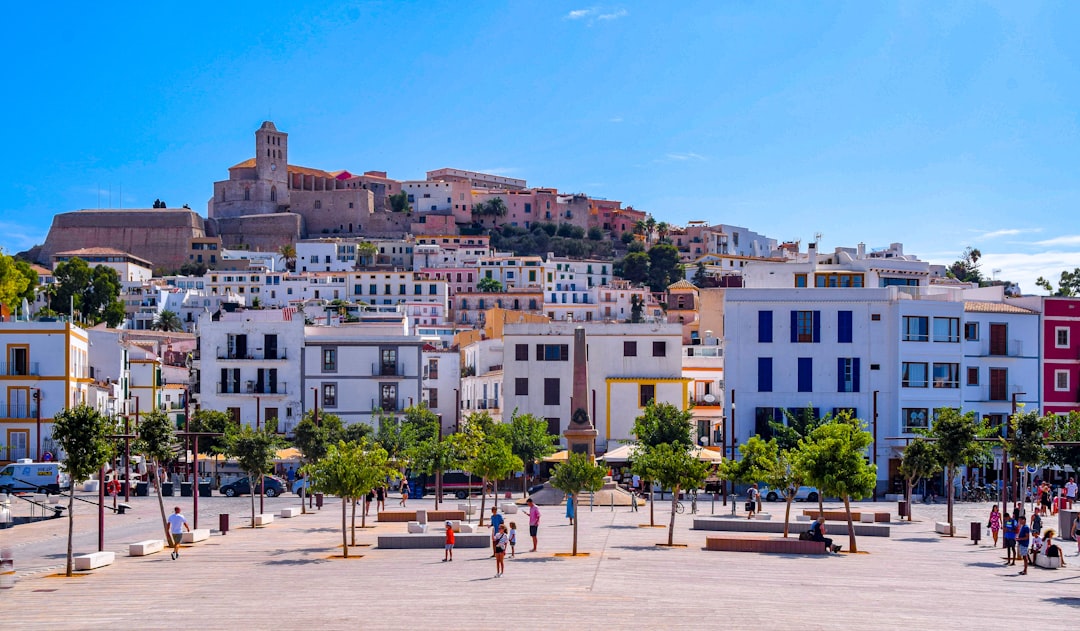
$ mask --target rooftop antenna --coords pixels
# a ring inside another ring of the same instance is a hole
[[[819,245],[823,235],[821,232],[815,232],[814,236],[815,240],[815,246]]]

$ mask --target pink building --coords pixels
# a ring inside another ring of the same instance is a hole
[[[1065,414],[1071,411],[1080,411],[1080,345],[1080,299],[1049,297],[1043,299],[1043,413]]]

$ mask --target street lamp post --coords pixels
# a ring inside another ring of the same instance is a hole
[[[36,425],[36,445],[35,458],[39,463],[41,460],[41,425],[42,421],[41,412],[41,393],[40,388],[32,388],[32,396],[35,403]]]
[[[878,427],[878,390],[873,390],[873,417],[872,456],[872,462],[875,468],[875,472],[877,472],[877,457],[878,447],[877,443]],[[872,501],[877,502],[877,483],[875,482]]]
[[[1012,471],[1009,460],[1007,447],[1003,445],[1002,451],[1001,478],[1001,493],[1002,515],[1008,514],[1007,509],[1007,497],[1006,488],[1009,492],[1009,499],[1011,499],[1013,490]],[[1012,416],[1015,416],[1018,410],[1018,397],[1021,395],[1026,395],[1026,392],[1014,392],[1011,396],[1011,413],[1010,418],[1002,425],[1003,437],[1007,442],[1008,436],[1008,431]],[[1005,482],[1008,477],[1008,483]]]

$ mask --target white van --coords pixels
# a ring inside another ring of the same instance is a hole
[[[68,475],[64,473],[62,464],[55,462],[34,462],[27,460],[21,460],[9,465],[0,470],[0,493],[21,492],[45,492],[57,494],[70,488],[70,480]]]

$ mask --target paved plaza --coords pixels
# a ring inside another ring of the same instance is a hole
[[[1032,568],[1027,576],[1017,576],[1018,567],[1004,567],[1002,549],[934,534],[934,520],[944,518],[944,505],[915,505],[915,523],[893,522],[891,538],[860,537],[858,554],[811,556],[703,551],[706,531],[691,530],[693,515],[677,515],[675,541],[687,547],[657,547],[666,540],[666,529],[639,527],[648,523],[648,506],[635,514],[626,507],[582,507],[578,548],[590,555],[573,559],[555,555],[570,551],[571,532],[562,507],[543,507],[539,552],[529,553],[527,518],[520,514],[507,517],[518,524],[518,555],[507,559],[505,575],[498,579],[488,550],[457,549],[453,563],[442,563],[443,550],[381,550],[374,546],[378,534],[405,532],[406,523],[386,523],[357,532],[357,559],[340,559],[341,502],[330,498],[321,511],[250,530],[250,498],[201,498],[199,526],[216,529],[209,541],[185,548],[176,562],[166,552],[139,558],[127,556],[127,543],[162,536],[156,497],[132,498],[133,512],[106,517],[106,549],[117,552],[115,564],[72,578],[62,578],[67,518],[20,525],[0,531],[0,544],[15,560],[14,586],[0,590],[0,611],[5,624],[18,629],[185,628],[435,629],[556,628],[585,624],[613,629],[710,628],[734,626],[756,629],[981,629],[1014,625],[1068,624],[1080,609],[1080,564],[1073,541],[1063,542],[1068,567],[1057,571]],[[76,553],[97,550],[96,511],[86,504],[76,506]],[[958,530],[966,535],[970,520],[985,522],[989,504],[958,504]],[[297,496],[266,499],[266,513],[299,504]],[[218,512],[231,514],[232,530],[223,536],[216,532]],[[857,503],[858,508],[896,512],[896,503]],[[668,502],[657,504],[656,522],[667,525]],[[178,504],[191,516],[191,498],[173,498],[166,507]],[[783,503],[766,503],[776,519],[783,519]],[[409,508],[433,508],[433,500],[410,500]],[[710,514],[711,503],[703,502],[698,513]],[[716,502],[716,514],[731,510]],[[795,504],[793,513],[812,506]],[[835,538],[847,549],[847,536]]]

